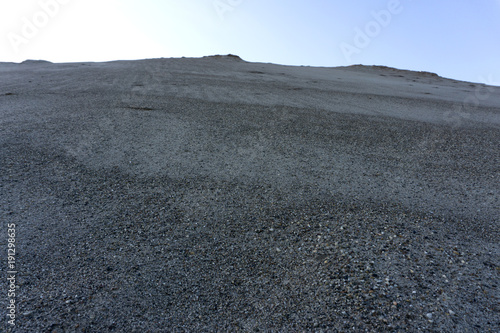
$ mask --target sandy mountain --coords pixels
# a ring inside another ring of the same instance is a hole
[[[497,87],[442,78],[433,73],[408,71],[379,66],[356,66],[333,68],[300,67],[248,62],[232,55],[192,58],[59,64],[40,61],[0,64],[0,213],[5,225],[16,225],[16,326],[20,331],[84,332],[131,331],[399,331],[494,331],[498,324],[499,224],[500,208],[500,95]],[[4,319],[0,331],[14,331]],[[9,290],[5,279],[0,282],[1,290]]]

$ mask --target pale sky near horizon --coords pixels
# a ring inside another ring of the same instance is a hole
[[[56,62],[102,61],[168,57],[197,57],[216,54],[235,54],[247,61],[294,65],[321,66],[331,67],[355,64],[382,65],[404,69],[430,71],[445,77],[468,81],[500,85],[500,0],[382,0],[360,1],[329,0],[168,0],[0,0],[0,62],[20,62],[27,59],[41,59]]]

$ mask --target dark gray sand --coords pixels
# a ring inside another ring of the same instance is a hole
[[[102,63],[55,64],[33,61],[18,64],[0,63],[0,195],[4,278],[0,279],[1,332],[381,332],[499,332],[500,218],[500,88],[445,79],[431,74],[376,67],[322,68],[294,67],[245,62],[234,56],[218,56],[198,59],[171,59]],[[16,224],[16,327],[7,323],[7,224]]]

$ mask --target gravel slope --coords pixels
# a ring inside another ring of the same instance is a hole
[[[500,326],[498,285],[500,270],[499,228],[500,206],[500,99],[497,88],[444,79],[434,75],[379,67],[315,68],[248,63],[230,55],[194,59],[164,59],[124,62],[72,64],[29,62],[21,64],[0,63],[0,199],[2,227],[1,247],[7,248],[7,224],[16,223],[18,305],[15,329],[2,320],[1,332],[212,332],[377,331],[495,332]],[[7,280],[0,280],[2,314],[7,306]],[[479,95],[478,105],[466,104]]]

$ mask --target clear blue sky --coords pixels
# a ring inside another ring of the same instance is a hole
[[[340,66],[353,64],[384,65],[405,69],[432,71],[449,78],[500,85],[500,0],[367,0],[363,1],[331,0],[74,0],[0,0],[0,61],[20,62],[26,59],[43,59],[55,62],[96,61],[166,57],[198,57],[214,54],[236,54],[248,61],[295,65],[326,66]]]

